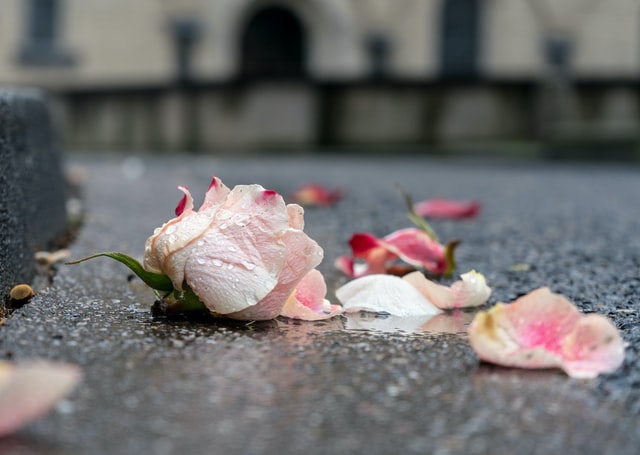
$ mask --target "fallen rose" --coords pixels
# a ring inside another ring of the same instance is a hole
[[[447,245],[443,245],[422,229],[415,228],[408,228],[395,231],[382,238],[378,238],[368,233],[355,233],[349,241],[353,256],[342,256],[336,259],[334,265],[345,274],[351,277],[359,277],[372,274],[381,274],[388,273],[389,268],[395,260],[400,260],[416,268],[420,268],[437,275],[446,274],[452,271],[455,266],[453,259],[453,252],[458,242],[453,242]]]
[[[415,203],[413,207],[416,214],[422,217],[437,219],[468,219],[476,217],[480,213],[481,206],[479,202],[474,200],[466,201],[434,198]]]
[[[492,290],[487,286],[484,276],[474,271],[461,275],[462,280],[455,282],[449,287],[438,284],[429,280],[420,272],[413,272],[401,278],[396,276],[381,274],[370,275],[354,279],[336,290],[336,296],[343,306],[345,312],[367,311],[405,317],[436,315],[444,310],[477,306],[484,304],[488,299]]]
[[[292,195],[292,201],[303,206],[325,206],[325,207],[334,205],[343,197],[343,190],[338,188],[339,189],[330,190],[323,185],[315,183],[308,183],[302,185],[296,189]]]
[[[102,253],[74,262],[78,262],[97,256],[107,256],[124,263],[151,287],[163,293],[164,309],[169,313],[206,307],[211,314],[239,320],[265,320],[277,317],[290,297],[295,294],[297,285],[322,261],[323,249],[304,233],[304,211],[299,205],[286,203],[280,195],[259,185],[238,185],[231,190],[214,176],[200,209],[194,210],[193,198],[185,187],[178,187],[185,194],[176,209],[176,217],[163,224],[146,242],[143,266],[133,259],[121,253]],[[306,292],[326,292],[326,286],[305,286]],[[324,300],[323,295],[306,295],[303,301]],[[312,282],[325,281],[319,273],[313,276]]]
[[[76,366],[42,361],[20,364],[16,364],[0,361],[0,437],[8,435],[30,422],[40,417],[50,410],[54,404],[69,393],[80,380],[82,376],[81,370]]]
[[[505,366],[525,368],[562,368],[570,377],[581,378],[592,378],[602,373],[614,372],[624,361],[624,347],[622,338],[612,322],[604,316],[596,314],[583,315],[570,301],[544,287],[533,291],[509,304],[499,303],[490,310],[478,313],[469,328],[469,334],[471,345],[480,358],[485,361]]]

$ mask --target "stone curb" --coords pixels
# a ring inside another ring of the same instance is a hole
[[[4,302],[12,286],[22,282],[30,283],[34,276],[34,251],[49,248],[54,239],[65,231],[67,223],[65,204],[65,187],[61,164],[61,152],[55,138],[46,97],[38,90],[18,90],[0,89],[0,292]]]

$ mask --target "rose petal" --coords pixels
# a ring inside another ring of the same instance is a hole
[[[491,294],[491,289],[486,285],[486,281],[483,275],[474,270],[461,275],[462,280],[458,280],[449,287],[438,284],[426,278],[422,272],[413,272],[406,275],[402,278],[409,282],[435,305],[442,309],[448,309],[472,307],[479,306],[486,303]]]
[[[77,366],[44,362],[37,362],[14,365],[4,362],[0,362],[0,437],[11,433],[31,421],[43,415],[60,399],[69,393],[82,377],[81,371]]]
[[[283,306],[298,284],[306,274],[320,263],[323,257],[323,251],[321,247],[300,230],[291,229],[284,235],[282,240],[285,246],[285,261],[278,278],[276,286],[262,299],[254,305],[237,312],[228,313],[229,317],[240,320],[263,320],[272,319],[280,314]]]
[[[354,258],[363,260],[365,262],[358,264],[354,263],[353,272],[356,277],[373,274],[384,274],[386,271],[386,266],[388,262],[398,257],[395,253],[390,251],[388,247],[382,241],[371,234],[367,233],[355,233],[351,238],[349,242]]]
[[[201,207],[197,212],[193,210],[193,198],[186,187],[178,187],[185,195],[185,203],[179,216],[166,223],[154,233],[154,235],[148,238],[145,244],[144,268],[155,273],[167,273],[167,269],[172,266],[166,262],[171,255],[201,235],[210,225],[218,210],[225,201],[230,191],[220,180],[214,177]],[[181,271],[171,277],[175,288],[181,288],[184,277]]]
[[[621,365],[624,356],[622,340],[618,332],[609,320],[599,315],[582,315],[574,305],[565,298],[552,292],[547,288],[540,288],[518,299],[509,305],[500,303],[488,311],[478,313],[469,328],[470,341],[473,348],[482,360],[508,366],[527,368],[543,368],[558,367],[563,369],[572,377],[594,377],[601,373],[613,371]]]
[[[363,260],[366,266],[359,271],[351,270],[346,263],[342,260],[336,264],[340,269],[353,272],[350,276],[362,276],[372,274],[386,274],[388,263],[398,258],[415,267],[421,267],[431,272],[440,274],[447,270],[448,266],[444,246],[430,237],[426,232],[415,228],[408,228],[395,231],[381,239],[369,233],[354,233],[349,242],[354,258]]]
[[[321,206],[331,206],[338,202],[341,198],[343,193],[341,189],[330,190],[320,184],[314,183],[302,184],[293,194],[292,198],[295,202],[301,205],[306,205],[310,206],[314,205]]]
[[[348,256],[339,256],[334,262],[335,267],[346,275],[350,277],[355,277],[354,264],[354,259]]]
[[[323,276],[318,270],[314,269],[305,275],[287,301],[281,311],[280,315],[288,318],[306,320],[310,321],[327,319],[342,313],[342,307],[338,305],[333,305],[325,298],[327,290],[326,284]]]
[[[624,360],[624,343],[618,331],[607,317],[597,314],[590,314],[580,319],[571,334],[564,339],[562,349],[564,361],[562,367],[570,376],[580,378],[590,378],[595,377],[602,372],[612,372],[619,368]]]
[[[440,274],[447,270],[447,261],[445,255],[445,247],[441,244],[432,238],[425,232],[419,229],[413,228],[408,228],[395,231],[383,238],[383,245],[391,252],[407,263],[418,267],[422,267],[431,272]]]
[[[453,219],[468,219],[476,217],[479,214],[481,206],[479,202],[474,200],[469,201],[465,201],[446,199],[430,199],[414,204],[414,211],[419,215],[426,218]]]
[[[365,311],[384,313],[399,316],[423,316],[436,314],[441,311],[407,281],[395,276],[377,274],[362,277],[351,281],[336,290],[336,296],[342,304],[346,312]]]

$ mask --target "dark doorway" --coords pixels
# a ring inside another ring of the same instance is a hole
[[[296,15],[286,8],[277,6],[265,8],[257,12],[247,23],[242,39],[242,47],[241,76],[251,78],[294,78],[304,76],[306,59],[306,35],[303,25]]]
[[[479,71],[478,53],[479,45],[479,24],[480,8],[478,0],[445,0],[442,12],[441,61],[441,73],[442,77],[465,78],[472,78],[477,76]]]

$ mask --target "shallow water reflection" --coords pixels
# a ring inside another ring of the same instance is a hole
[[[389,333],[433,333],[466,334],[468,327],[476,312],[456,310],[455,311],[442,313],[434,316],[410,317],[400,317],[391,315],[361,312],[345,314],[339,317],[321,321],[303,321],[281,318],[277,320],[277,327],[292,332],[305,334],[310,332],[317,333],[332,331],[365,331]]]

